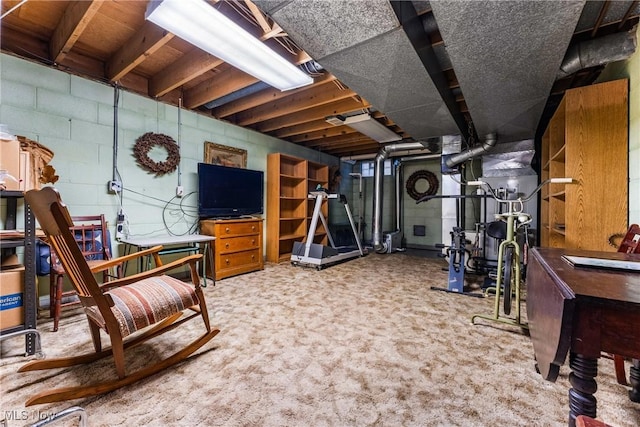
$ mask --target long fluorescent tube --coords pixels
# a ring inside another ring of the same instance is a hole
[[[289,90],[308,85],[313,83],[313,79],[295,66],[286,60],[203,0],[154,0],[148,4],[145,18],[205,51],[221,59],[235,67],[282,91]]]
[[[373,118],[368,113],[364,113],[353,116],[346,117],[334,116],[328,117],[326,121],[335,125],[347,125],[361,133],[371,138],[380,143],[384,143],[402,140],[403,138]]]

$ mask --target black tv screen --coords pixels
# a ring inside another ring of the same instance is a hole
[[[200,218],[234,217],[263,214],[263,204],[264,172],[255,170],[223,166],[204,163],[198,163],[198,180],[199,184],[198,191],[198,213]]]

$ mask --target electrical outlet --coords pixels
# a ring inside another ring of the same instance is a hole
[[[176,196],[178,197],[182,197],[184,193],[184,190],[182,186],[177,186],[176,189]]]
[[[124,226],[124,220],[125,220],[124,216],[121,212],[117,217],[116,228],[116,240],[120,240],[125,237]]]
[[[117,224],[116,225],[116,240],[120,241],[122,239],[125,237],[124,228],[124,224],[120,223],[119,223]]]
[[[108,192],[113,193],[119,193],[122,189],[122,184],[120,181],[114,180],[110,180],[112,181],[108,181]]]

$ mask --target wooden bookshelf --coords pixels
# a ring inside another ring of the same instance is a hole
[[[309,199],[307,194],[319,186],[327,189],[329,177],[328,166],[292,156],[279,153],[268,154],[267,167],[267,261],[276,262],[289,261],[294,242],[305,240],[313,211],[315,200]],[[326,232],[320,225],[314,239],[316,243],[326,244],[327,240]],[[322,209],[325,216],[329,215],[326,200]]]
[[[551,184],[542,189],[540,210],[541,216],[541,246],[573,248],[606,251],[616,251],[609,243],[609,237],[628,228],[628,81],[624,79],[568,90],[543,135],[541,155],[541,180],[556,177],[571,177],[577,182],[569,185]]]

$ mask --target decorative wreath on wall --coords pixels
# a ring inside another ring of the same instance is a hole
[[[427,170],[419,170],[410,175],[406,183],[406,190],[410,197],[417,201],[426,196],[433,195],[437,194],[439,183],[438,179],[435,174]],[[416,183],[422,179],[427,181],[429,185],[428,189],[424,192],[418,192],[416,189]]]
[[[147,132],[137,139],[133,149],[137,163],[144,169],[158,176],[173,172],[177,167],[180,161],[179,147],[172,137],[163,134],[159,134],[151,132]],[[155,147],[162,147],[167,151],[168,155],[166,160],[158,162],[151,159],[148,155],[150,150]]]

